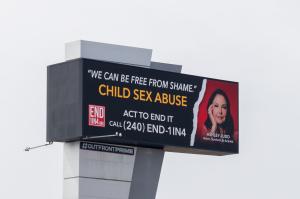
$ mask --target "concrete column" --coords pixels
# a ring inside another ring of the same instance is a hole
[[[139,147],[137,149],[133,173],[130,190],[129,199],[153,199],[155,198],[159,180],[162,165],[164,156],[164,151],[160,149],[143,148]]]
[[[161,168],[164,154],[163,150],[156,149],[140,148],[135,147],[86,142],[81,142],[82,146],[80,148],[80,142],[64,143],[64,182],[63,199],[127,199],[129,198],[134,199],[138,198],[151,199],[155,198]],[[132,150],[133,154],[123,154],[91,150],[91,148],[100,147],[104,145],[106,147],[113,147],[126,148]],[[84,145],[90,145],[85,149],[81,148]]]
[[[64,144],[64,178],[63,199],[155,199],[164,153],[163,149],[156,149],[137,147],[102,144],[111,147],[123,147],[133,149],[134,154],[126,154],[114,153],[106,151],[93,150],[82,148],[83,145],[78,142],[73,142]],[[128,64],[136,66],[168,71],[177,72],[181,72],[181,66],[177,65],[167,64],[155,62],[151,62],[152,50],[147,49],[85,41],[74,41],[66,44],[65,58],[68,60],[79,58],[85,58],[111,62]],[[90,143],[91,148],[93,144],[97,144],[102,145],[99,143]]]

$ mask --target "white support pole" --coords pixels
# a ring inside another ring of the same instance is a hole
[[[83,149],[80,146],[80,142],[73,142],[64,144],[64,178],[63,199],[155,199],[164,153],[163,149],[156,149],[137,147],[114,145],[109,145],[113,147],[129,147],[133,149],[134,154],[121,154],[102,151]],[[177,65],[159,63],[151,61],[152,50],[139,48],[100,43],[80,40],[80,41],[71,42],[66,44],[65,53],[66,60],[81,58],[85,58],[104,61],[127,64],[161,70],[176,72],[181,72],[181,66]]]
[[[110,44],[94,42],[81,40],[70,42],[65,44],[65,61],[79,58],[84,58],[104,61],[134,65],[140,66],[149,67],[151,62],[152,50],[148,49],[132,47]]]

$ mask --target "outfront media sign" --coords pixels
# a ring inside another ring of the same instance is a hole
[[[47,141],[63,141],[90,140],[110,143],[162,148],[172,151],[198,153],[209,152],[238,153],[238,82],[226,81],[175,73],[107,62],[85,59],[78,59],[54,65],[48,66],[47,111]]]

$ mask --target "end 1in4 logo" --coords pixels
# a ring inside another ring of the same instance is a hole
[[[89,126],[101,127],[105,127],[105,108],[104,106],[94,105],[89,105],[89,122],[88,120]]]

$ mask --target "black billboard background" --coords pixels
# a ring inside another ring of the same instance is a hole
[[[169,72],[124,65],[93,60],[83,59],[83,128],[84,136],[92,137],[97,136],[113,134],[117,132],[123,135],[120,137],[114,137],[101,139],[101,140],[114,143],[132,144],[142,146],[158,147],[171,146],[204,149],[234,153],[238,153],[238,143],[231,144],[225,143],[210,143],[197,141],[195,146],[190,145],[191,139],[191,135],[193,128],[193,108],[195,103],[199,96],[203,81],[206,78]],[[128,87],[131,91],[134,89],[142,89],[150,91],[154,93],[161,92],[187,96],[187,106],[174,106],[152,102],[138,101],[131,99],[124,99],[108,96],[101,96],[98,91],[99,84],[105,84],[111,86]],[[164,80],[193,85],[193,92],[180,91],[134,84],[126,83],[118,81],[109,81],[102,79],[96,79],[91,77],[89,70],[94,70],[119,74],[125,74],[131,76],[143,77]],[[108,121],[123,121],[125,120],[131,122],[150,123],[156,125],[161,125],[167,127],[185,128],[186,136],[171,135],[167,133],[162,134],[136,131],[125,131],[122,128],[109,126]],[[137,118],[123,118],[124,110],[132,110],[158,114],[170,115],[175,116],[172,123],[156,121],[145,120]],[[88,125],[88,108],[89,104],[105,106],[105,113],[106,127],[96,127]]]

